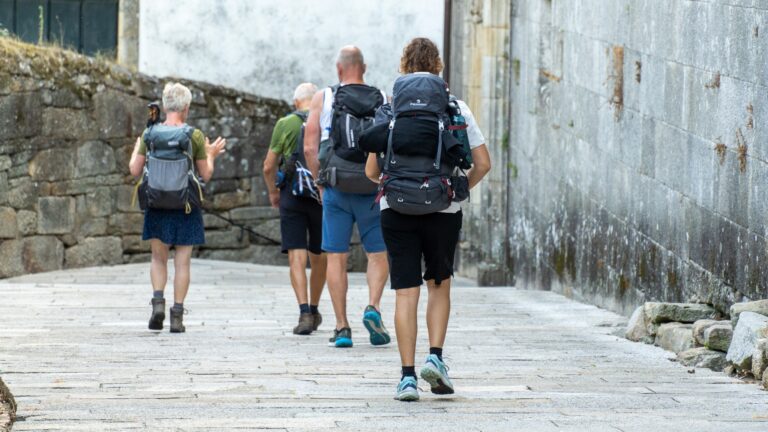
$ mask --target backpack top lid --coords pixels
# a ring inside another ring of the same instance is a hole
[[[396,79],[393,90],[392,109],[395,117],[405,113],[414,112],[426,112],[440,115],[444,115],[447,110],[449,99],[449,94],[447,86],[443,79],[436,75],[429,73],[415,73],[401,76]]]
[[[161,124],[155,124],[148,128],[143,135],[150,154],[155,157],[162,159],[179,159],[187,157],[185,151],[191,155],[192,150],[191,141],[191,136],[195,129],[190,126],[185,124],[180,126],[172,126]]]
[[[344,112],[350,113],[359,117],[372,117],[380,106],[386,102],[381,92],[378,88],[370,86],[366,84],[346,84],[336,87],[332,87],[334,98],[333,108],[335,113]]]

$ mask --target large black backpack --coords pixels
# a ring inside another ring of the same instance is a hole
[[[183,210],[187,213],[191,212],[192,208],[200,207],[204,199],[204,191],[202,182],[196,177],[194,164],[191,138],[194,129],[188,125],[178,126],[169,126],[161,124],[155,124],[148,128],[142,135],[147,146],[147,156],[142,176],[136,188],[141,209]]]
[[[399,77],[395,82],[381,179],[378,197],[386,196],[389,207],[398,212],[411,215],[421,215],[439,212],[448,208],[452,202],[466,199],[468,192],[466,177],[453,175],[456,168],[464,166],[466,155],[462,145],[449,130],[451,123],[449,106],[450,96],[447,86],[441,78],[432,74],[410,74]]]
[[[326,157],[321,162],[320,183],[333,187],[342,192],[360,194],[374,194],[378,187],[366,177],[365,172],[366,153],[359,148],[358,140],[363,131],[373,125],[376,110],[385,103],[384,97],[379,89],[363,84],[349,84],[332,87],[333,98],[330,135],[329,150]]]
[[[289,192],[294,196],[298,198],[306,198],[320,201],[319,193],[314,183],[314,179],[307,166],[304,154],[304,141],[307,112],[296,111],[291,114],[298,116],[302,121],[302,125],[298,134],[295,149],[287,159],[284,157],[281,163],[282,167],[283,177],[278,186],[282,189],[289,188]]]

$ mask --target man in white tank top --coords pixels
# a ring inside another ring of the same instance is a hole
[[[374,345],[388,344],[391,339],[383,323],[380,311],[380,301],[389,273],[388,261],[380,224],[380,213],[374,204],[375,195],[344,193],[332,187],[321,189],[323,205],[323,218],[322,249],[328,256],[327,282],[336,317],[336,326],[329,345],[341,348],[352,346],[351,328],[347,318],[346,304],[348,287],[347,274],[347,265],[353,225],[357,224],[361,239],[368,258],[367,279],[369,286],[369,301],[363,316],[363,323],[370,334],[370,342]],[[333,119],[334,89],[327,88],[316,93],[311,103],[305,131],[304,149],[306,162],[315,179],[319,178],[320,163],[319,156],[320,143],[330,138]],[[340,50],[336,66],[339,80],[339,87],[347,85],[365,85],[363,77],[366,68],[361,51],[357,47],[347,46]],[[364,165],[360,170],[364,178]],[[387,96],[382,92],[385,102]]]

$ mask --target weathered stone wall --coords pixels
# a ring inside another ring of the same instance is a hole
[[[768,136],[764,130],[768,114],[768,27],[768,6],[765,2],[698,0],[512,0],[511,109],[509,208],[509,281],[521,286],[550,288],[626,314],[644,301],[704,301],[727,313],[729,304],[744,298],[768,298],[768,254],[766,214],[768,195]]]
[[[148,260],[149,244],[141,240],[143,214],[130,204],[134,181],[130,176],[127,166],[135,140],[145,127],[147,102],[160,99],[163,81],[69,52],[25,45],[0,37],[0,277],[67,268]],[[228,138],[228,152],[217,161],[215,176],[208,186],[208,207],[239,222],[243,222],[274,241],[280,241],[276,210],[269,207],[260,171],[274,122],[290,110],[284,102],[254,96],[197,82],[185,82],[192,88],[193,98],[189,123],[212,137],[220,135]],[[209,215],[205,215],[207,244],[195,253],[201,257],[265,263],[286,263],[275,243],[244,233]]]
[[[485,136],[493,167],[491,172],[473,192],[469,203],[464,205],[465,218],[458,258],[458,270],[461,275],[477,279],[479,283],[486,285],[502,285],[506,283],[509,248],[506,240],[508,228],[506,222],[509,210],[506,191],[509,174],[509,125],[510,45],[509,40],[511,16],[509,0],[457,0],[452,2],[450,90],[468,104]]]

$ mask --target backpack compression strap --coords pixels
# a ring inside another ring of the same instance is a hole
[[[384,171],[388,171],[390,164],[396,164],[393,155],[393,131],[395,123],[395,119],[391,119],[389,124],[389,128],[387,142],[387,150]],[[437,120],[439,129],[438,136],[438,142],[435,160],[433,163],[433,167],[438,174],[440,173],[441,160],[443,143],[443,131],[446,129],[442,120]]]

